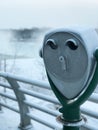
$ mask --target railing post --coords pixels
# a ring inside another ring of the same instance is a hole
[[[20,115],[21,121],[19,127],[21,130],[28,130],[32,128],[31,120],[30,117],[27,116],[27,113],[29,113],[29,109],[27,105],[25,104],[24,103],[25,97],[23,93],[19,91],[20,86],[19,85],[16,80],[12,79],[11,78],[7,76],[6,78],[9,83],[13,89],[17,99],[20,111]]]

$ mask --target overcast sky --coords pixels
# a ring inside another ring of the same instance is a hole
[[[0,28],[28,28],[36,26],[37,27],[63,27],[69,25],[87,25],[91,26],[98,27],[98,0],[0,0]]]

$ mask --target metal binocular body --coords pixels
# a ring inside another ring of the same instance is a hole
[[[65,98],[69,99],[73,99],[79,96],[87,87],[94,73],[94,72],[96,65],[96,60],[93,55],[93,54],[98,46],[98,36],[95,30],[93,29],[83,28],[85,29],[78,29],[74,28],[76,29],[63,29],[52,31],[45,36],[44,41],[42,52],[43,57],[46,69],[49,76],[52,81],[61,94],[62,93]]]

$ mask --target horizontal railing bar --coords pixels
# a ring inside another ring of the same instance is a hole
[[[88,100],[92,101],[93,102],[98,103],[98,94],[97,93],[93,93]]]
[[[8,85],[5,83],[0,83],[0,87],[4,87],[10,89],[12,89],[10,85]]]
[[[52,103],[59,104],[60,104],[57,99],[54,98],[49,96],[45,95],[35,92],[32,91],[32,92],[26,89],[19,88],[19,90],[25,94],[36,97],[37,98],[47,101]]]
[[[11,99],[15,101],[17,101],[16,97],[15,97],[3,92],[0,92],[0,95],[7,98]]]
[[[98,103],[98,94],[97,93],[93,93],[88,100],[95,103]],[[5,87],[9,89],[13,89],[10,87],[10,85],[4,83],[0,83],[0,84],[1,87]]]
[[[89,109],[81,107],[81,111],[82,113],[92,117],[98,119],[98,112],[93,111]]]
[[[41,119],[35,116],[30,114],[31,113],[27,113],[27,117],[28,116],[32,119],[46,126],[50,128],[55,129],[57,128],[58,129],[57,125],[55,125],[46,121],[46,120]],[[60,129],[60,128],[59,127],[59,129]]]
[[[58,112],[52,112],[52,111],[37,105],[32,103],[30,103],[25,100],[24,103],[25,103],[30,106],[40,110],[49,114],[54,115],[52,116],[56,116],[60,113]],[[87,115],[98,119],[98,113],[90,110],[86,108],[83,108],[82,106],[81,111],[82,113]],[[16,101],[18,100],[14,97],[6,93],[7,94],[3,93],[0,92],[0,95],[6,97],[15,101]]]
[[[57,126],[49,123],[47,125],[47,122],[46,122],[41,119],[34,116],[33,117],[30,113],[28,114],[27,114],[30,118],[42,124],[54,129],[55,128],[57,128]],[[6,104],[0,102],[0,106],[1,104],[2,106],[11,110],[15,112],[20,113],[19,110],[8,105],[4,105]],[[89,128],[87,129],[93,130],[91,129],[97,130],[97,128],[93,126],[90,125],[90,124],[86,124],[82,126],[85,128]]]
[[[18,109],[12,107],[1,102],[0,101],[0,105],[9,109],[15,112],[20,113]]]
[[[13,79],[17,80],[21,82],[30,84],[34,85],[38,87],[42,87],[43,88],[51,90],[49,89],[51,89],[49,84],[48,83],[39,81],[26,78],[19,76],[14,75],[9,73],[1,72],[0,71],[0,76],[2,76],[6,78],[7,77],[9,77]],[[93,102],[98,103],[98,94],[93,93],[88,100],[92,101]],[[0,85],[10,89],[12,89],[10,86],[2,83],[0,83]]]
[[[60,104],[58,101],[50,97],[45,96],[45,95],[34,92],[33,92],[26,90],[20,88],[21,91],[27,94],[38,98],[43,99],[50,102],[57,104]],[[81,111],[82,113],[90,116],[98,119],[98,113],[97,113],[86,108],[83,108],[82,106]],[[11,99],[15,101],[17,101],[15,97],[8,95],[10,94],[0,93],[0,95]]]
[[[83,128],[85,128],[89,130],[98,130],[98,127],[94,125],[89,124],[91,123],[87,123],[83,125]]]
[[[34,80],[23,77],[11,74],[11,73],[0,72],[0,76],[7,78],[8,77],[12,79],[14,79],[18,81],[23,82],[25,83],[34,85],[38,87],[47,89],[51,90],[50,85],[46,82],[47,83],[40,81]]]
[[[42,94],[40,94],[36,92],[32,92],[28,90],[25,90],[20,88],[20,91],[24,92],[24,93],[29,95],[32,96],[45,100],[59,105],[61,104],[58,102],[59,101],[50,97],[51,96],[46,96]],[[98,118],[98,113],[97,116],[95,112],[92,113],[92,114],[88,111],[91,111],[86,108],[85,107],[85,111],[82,107],[81,109],[82,113],[86,113],[84,114],[91,116],[95,118],[95,117]]]
[[[14,75],[9,73],[1,72],[0,71],[0,76],[2,76],[6,78],[6,77],[10,77],[11,78],[19,81],[22,82],[34,85],[40,87],[48,89],[51,89],[48,83],[43,82],[39,81],[33,80],[19,76]],[[93,93],[90,97],[89,100],[94,102],[97,103],[98,103],[98,94]],[[10,89],[12,89],[10,86],[2,83],[0,83],[0,85]]]
[[[38,122],[47,126],[51,128],[56,128],[57,126],[55,124],[55,126],[48,123],[48,124],[44,121],[43,120],[31,115],[32,114],[27,114],[30,118]],[[2,106],[7,108],[15,112],[20,113],[19,110],[8,105],[4,105],[6,104],[0,102],[0,106],[1,104]],[[87,129],[93,130],[91,129],[97,130],[97,128],[93,126],[90,125],[90,124],[86,124],[82,126],[85,128],[89,128]]]
[[[55,110],[56,111],[51,110],[46,108],[33,103],[31,103],[26,100],[25,99],[24,103],[29,106],[41,111],[49,114],[53,116],[58,116],[60,113]]]
[[[97,93],[93,93],[88,100],[95,103],[98,103],[98,94]],[[13,89],[10,87],[10,85],[4,83],[0,83],[0,84],[1,87],[5,87],[9,89]]]
[[[51,89],[48,83],[46,83],[38,81],[32,80],[18,76],[15,76],[11,74],[2,73],[2,75],[0,71],[0,76],[2,76],[6,78],[9,77],[12,79],[25,83],[31,84],[39,87],[51,90]],[[60,103],[55,98],[48,96],[35,92],[30,91],[25,89],[20,88],[19,90],[25,94],[41,99],[55,104],[59,104],[60,106]],[[47,113],[54,116],[57,116],[59,113],[54,112],[50,110],[48,110],[48,109],[41,106],[39,106],[36,104],[30,103],[26,101],[24,101],[27,105],[39,110]],[[98,119],[98,113],[88,109],[89,108],[85,108],[81,107],[81,109],[82,113],[94,118]],[[95,103],[98,103],[98,94],[94,93],[93,93],[88,100]],[[0,95],[13,100],[16,101],[17,101],[15,97],[14,99],[14,97],[9,95],[10,94],[0,93]],[[16,109],[14,109],[14,108],[2,103],[0,103],[3,106],[11,110],[19,113],[20,112]],[[0,86],[10,89],[13,89],[10,87],[11,86],[3,83],[0,83]],[[44,121],[41,119],[36,120],[38,119],[37,118],[34,116],[31,118],[41,123],[45,125],[46,124],[42,123]],[[93,127],[87,124],[83,126],[86,128],[93,129],[94,129]],[[31,116],[30,114],[29,116]],[[53,128],[52,126],[51,128]]]

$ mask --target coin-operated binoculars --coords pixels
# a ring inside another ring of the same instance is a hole
[[[78,30],[74,29],[62,29],[60,30],[56,30],[49,33],[45,36],[44,42],[42,50],[42,56],[44,60],[46,70],[48,78],[50,84],[52,89],[60,102],[61,102],[62,106],[59,111],[63,114],[61,116],[57,117],[57,120],[61,122],[63,125],[63,130],[79,130],[81,125],[84,125],[82,124],[85,120],[85,119],[82,115],[81,117],[80,108],[81,104],[83,104],[93,92],[97,84],[98,80],[98,49],[97,51],[98,43],[98,36],[94,29],[82,29]]]

